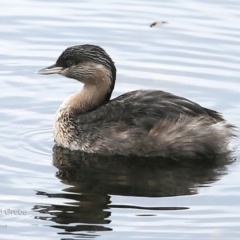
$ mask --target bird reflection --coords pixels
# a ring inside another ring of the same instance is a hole
[[[187,206],[179,207],[144,207],[125,205],[116,205],[111,202],[111,195],[147,197],[164,197],[197,194],[200,187],[218,180],[227,172],[227,165],[234,161],[228,155],[222,155],[217,159],[213,159],[211,162],[207,161],[192,164],[192,160],[186,161],[177,161],[166,159],[143,158],[116,156],[106,156],[76,151],[71,151],[54,145],[53,152],[53,164],[57,169],[56,175],[67,187],[60,193],[55,193],[37,192],[37,194],[56,199],[60,198],[66,200],[64,205],[53,204],[51,205],[35,205],[34,210],[41,213],[38,219],[47,220],[53,222],[52,227],[62,229],[59,234],[64,234],[76,235],[79,237],[97,237],[101,231],[111,231],[110,218],[112,209],[117,208],[143,209],[150,210],[180,210],[187,209]]]

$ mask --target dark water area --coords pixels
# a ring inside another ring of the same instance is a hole
[[[240,239],[240,211],[239,152],[234,153],[234,159],[224,156],[211,163],[181,164],[165,160],[103,156],[99,155],[75,152],[54,146],[52,135],[52,126],[54,115],[64,98],[81,88],[80,83],[58,76],[43,77],[33,73],[38,70],[54,63],[59,54],[68,46],[87,43],[101,45],[115,61],[117,69],[117,81],[113,95],[115,97],[125,92],[140,89],[159,89],[183,96],[199,103],[204,106],[222,112],[226,119],[239,127],[240,123],[239,111],[240,107],[240,2],[235,0],[211,1],[145,1],[82,1],[72,0],[67,2],[27,0],[19,1],[10,1],[2,0],[1,5],[0,20],[1,24],[0,33],[0,148],[1,152],[0,169],[0,239],[122,239]]]

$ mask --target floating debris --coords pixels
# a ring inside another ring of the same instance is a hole
[[[157,22],[154,22],[149,26],[152,27],[154,26],[157,25]]]
[[[158,22],[154,22],[149,26],[151,27],[155,26],[159,23]],[[159,22],[162,24],[167,24],[167,21],[161,21],[163,22]]]

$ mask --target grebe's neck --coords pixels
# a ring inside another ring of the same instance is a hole
[[[72,113],[77,114],[85,113],[94,110],[109,101],[113,88],[111,83],[112,83],[111,75],[109,71],[104,67],[98,66],[96,69],[96,65],[94,71],[88,72],[81,76],[80,77],[79,81],[83,82],[84,84],[83,88],[66,99],[61,107],[67,107]]]

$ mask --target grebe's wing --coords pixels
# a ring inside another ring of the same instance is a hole
[[[149,130],[159,121],[167,119],[171,121],[177,121],[180,116],[186,116],[199,117],[204,116],[212,118],[213,122],[223,121],[222,116],[218,112],[202,107],[198,104],[187,99],[162,91],[140,90],[136,90],[138,91],[129,92],[122,95],[112,100],[106,104],[95,110],[91,112],[79,116],[79,121],[83,123],[83,121],[90,122],[95,122],[96,125],[101,125],[104,123],[108,123],[112,122],[119,123],[126,123],[129,127],[133,126],[138,127],[143,127],[148,130]]]

